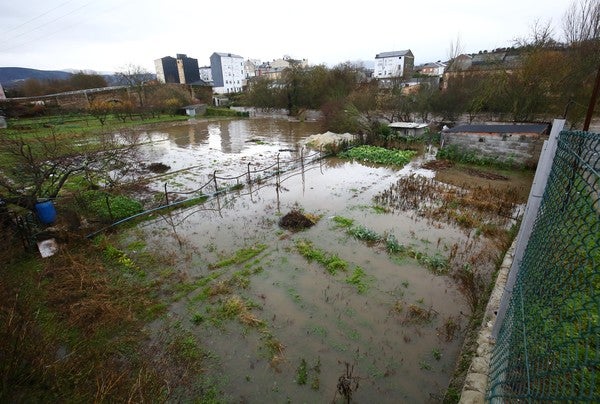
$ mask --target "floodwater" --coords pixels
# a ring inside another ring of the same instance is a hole
[[[352,381],[359,384],[352,397],[355,402],[413,402],[438,401],[449,383],[463,340],[461,331],[447,335],[449,325],[463,331],[468,321],[469,308],[454,282],[446,276],[433,274],[412,258],[393,259],[382,246],[359,241],[334,224],[333,216],[343,216],[382,235],[394,235],[398,242],[426,254],[447,256],[454,245],[463,245],[469,236],[455,226],[428,222],[408,213],[386,213],[373,207],[372,198],[402,176],[411,174],[433,176],[433,172],[419,168],[418,161],[401,170],[328,158],[280,174],[280,187],[275,186],[277,177],[211,198],[208,202],[156,217],[130,231],[130,239],[143,236],[149,249],[175,256],[174,267],[188,283],[211,277],[208,287],[223,283],[246,269],[249,282],[233,285],[226,291],[201,299],[202,286],[172,304],[168,318],[177,320],[194,334],[200,346],[213,358],[203,377],[216,385],[226,402],[345,402],[338,390],[339,381],[349,363]],[[240,120],[217,120],[170,127],[147,134],[152,141],[145,150],[148,162],[162,162],[172,169],[154,180],[152,187],[160,191],[166,182],[169,190],[191,192],[209,180],[216,169],[221,177],[233,176],[253,170],[272,165],[279,155],[280,163],[315,153],[299,144],[305,138],[320,131],[315,122],[291,122],[286,119],[253,118]],[[242,297],[261,326],[244,325],[234,318],[219,323],[208,321],[231,296]],[[295,246],[299,240],[305,240],[321,250],[337,256],[348,263],[348,270],[331,274],[321,265],[302,257]],[[293,233],[278,226],[279,218],[295,208],[321,217],[311,229]],[[215,264],[243,248],[264,245],[264,251],[247,261],[215,268]],[[366,291],[359,293],[356,286],[347,281],[357,266],[365,272]],[[299,383],[299,367],[306,362],[306,384]],[[281,352],[269,352],[268,341],[279,341]],[[415,309],[427,318],[410,316]],[[218,180],[229,187],[232,181]],[[208,320],[192,321],[194,317]]]

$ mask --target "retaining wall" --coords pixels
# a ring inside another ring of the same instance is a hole
[[[461,149],[473,151],[487,157],[497,157],[503,161],[507,161],[532,167],[536,165],[543,145],[543,141],[548,137],[535,134],[511,133],[462,133],[449,133],[443,134],[444,146],[451,145],[455,145]]]

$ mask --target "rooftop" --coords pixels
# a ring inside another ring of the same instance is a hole
[[[428,127],[428,124],[424,123],[406,122],[393,122],[395,123],[391,123],[388,125],[390,128],[403,129],[419,129],[423,128]]]
[[[408,56],[413,56],[411,51],[409,50],[402,50],[400,51],[384,52],[380,53],[375,56],[376,59],[379,58],[397,57]]]
[[[476,124],[474,125],[460,125],[444,131],[446,133],[458,133],[462,132],[473,133],[531,133],[542,134],[546,132],[548,128],[548,124],[493,124],[489,125],[481,124]]]

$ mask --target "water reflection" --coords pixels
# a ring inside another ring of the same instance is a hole
[[[298,143],[308,136],[319,133],[319,125],[314,122],[292,122],[280,119],[255,118],[253,119],[242,119],[195,122],[179,126],[166,126],[159,131],[152,133],[152,140],[166,137],[177,147],[186,149],[193,148],[197,149],[206,146],[210,149],[219,151],[226,154],[240,154],[257,145],[271,144],[280,148],[295,148]]]

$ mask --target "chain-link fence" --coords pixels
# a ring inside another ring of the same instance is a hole
[[[491,360],[488,399],[493,402],[506,401],[600,401],[600,135],[583,132],[561,132],[558,138],[558,146],[541,204],[519,270],[506,313],[500,326]]]

